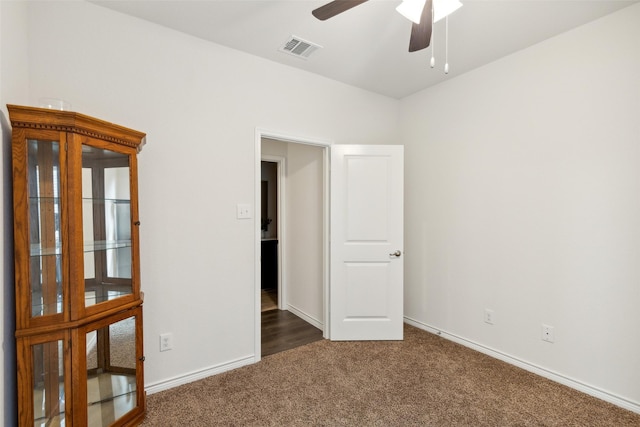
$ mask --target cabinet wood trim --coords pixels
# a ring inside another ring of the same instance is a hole
[[[60,111],[41,108],[7,105],[10,115],[13,128],[25,128],[43,130],[55,130],[63,132],[72,132],[135,148],[140,151],[146,140],[146,134],[115,124],[78,113],[69,111]]]

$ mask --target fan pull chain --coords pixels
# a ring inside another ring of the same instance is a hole
[[[434,57],[435,49],[435,27],[433,24],[434,14],[433,7],[432,9],[432,23],[431,44],[431,52],[430,67],[434,69],[435,63],[435,55]]]
[[[448,74],[449,70],[448,55],[448,36],[449,30],[448,17],[449,16],[445,17],[445,63],[444,70],[445,74]]]

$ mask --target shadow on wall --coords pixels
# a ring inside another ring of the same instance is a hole
[[[2,271],[2,309],[3,323],[2,338],[4,393],[4,400],[2,404],[4,416],[3,425],[8,426],[17,425],[16,355],[15,340],[15,298],[14,275],[13,240],[13,213],[11,159],[11,127],[5,113],[0,111],[0,122],[2,130],[2,180],[4,184],[2,190],[2,204],[3,208],[2,219],[4,230],[3,249],[4,253]]]

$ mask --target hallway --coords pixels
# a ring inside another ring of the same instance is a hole
[[[261,345],[262,357],[266,356],[314,342],[323,339],[321,330],[313,326],[290,312],[283,310],[274,309],[262,312],[261,331]]]

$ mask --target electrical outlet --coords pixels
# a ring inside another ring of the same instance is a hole
[[[548,342],[553,343],[555,338],[554,337],[554,327],[552,326],[547,325],[543,324],[542,327],[542,340]]]
[[[165,351],[172,350],[173,346],[173,338],[171,333],[163,333],[165,334],[160,334],[160,350],[161,352]]]
[[[485,323],[493,325],[494,323],[494,318],[495,316],[493,310],[491,310],[487,308],[488,309],[485,309],[484,317],[484,321]]]

